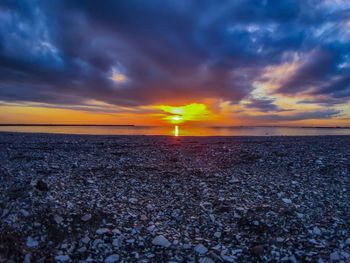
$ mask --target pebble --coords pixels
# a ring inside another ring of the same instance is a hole
[[[235,184],[233,183],[238,183],[241,181],[235,177],[231,177],[231,180],[230,178],[229,182]]]
[[[128,201],[132,204],[137,204],[138,200],[137,198],[129,198],[129,200]]]
[[[96,229],[96,234],[101,235],[103,235],[108,233],[111,231],[107,228],[101,228],[97,230]]]
[[[70,257],[67,255],[59,255],[55,257],[55,260],[58,262],[66,262],[70,260]]]
[[[26,244],[27,247],[29,248],[33,248],[37,247],[39,243],[37,243],[39,242],[33,239],[33,238],[29,236],[27,239]]]
[[[330,254],[330,260],[333,261],[339,261],[340,260],[340,256],[338,252],[334,252]]]
[[[183,249],[188,250],[192,248],[191,244],[183,244]]]
[[[156,236],[152,241],[153,246],[154,245],[163,247],[167,248],[172,244],[162,235],[158,235],[160,236]]]
[[[207,253],[208,249],[202,244],[197,244],[199,245],[196,245],[194,249],[196,253],[197,252],[198,254],[202,254],[200,255]]]
[[[26,254],[24,257],[23,263],[31,263],[31,254]]]
[[[346,245],[350,245],[350,238],[348,238],[345,242]]]
[[[59,215],[54,215],[54,220],[57,224],[61,224],[63,221],[64,220],[63,217],[62,217]]]
[[[277,237],[276,240],[277,242],[282,243],[284,240],[285,239],[281,237]]]
[[[318,227],[314,227],[313,229],[313,233],[316,235],[321,235],[322,234],[320,229]]]
[[[119,247],[120,245],[120,240],[118,239],[113,239],[112,245],[115,247]]]
[[[81,239],[81,242],[85,244],[88,244],[90,242],[90,238],[89,237],[85,237]]]
[[[81,219],[81,220],[85,222],[89,221],[92,217],[92,215],[90,214],[86,214],[82,216]]]
[[[199,259],[199,263],[215,263],[215,261],[208,257],[204,257]]]
[[[154,225],[150,225],[152,226],[147,227],[147,231],[152,232],[154,231],[156,227]]]
[[[111,254],[113,255],[108,256],[105,260],[106,263],[111,263],[118,262],[119,260],[119,255],[115,254]]]
[[[293,202],[291,200],[287,198],[283,198],[282,201],[287,204],[291,204]]]
[[[219,238],[221,237],[221,232],[215,232],[214,235],[214,237]]]

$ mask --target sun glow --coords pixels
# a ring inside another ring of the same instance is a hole
[[[163,119],[167,122],[174,124],[178,124],[183,123],[189,121],[196,121],[205,120],[209,118],[211,114],[211,112],[206,108],[208,107],[204,104],[194,103],[182,106],[178,106],[160,105],[154,107],[165,112]]]

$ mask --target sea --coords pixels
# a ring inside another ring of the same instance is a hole
[[[62,125],[64,126],[56,125],[32,125],[18,126],[14,125],[6,126],[1,125],[0,128],[0,132],[14,132],[37,133],[77,134],[94,135],[156,135],[179,136],[313,136],[336,135],[350,135],[350,128],[331,127],[306,127],[256,126],[210,127],[173,126],[134,126],[130,125],[120,126],[80,125]]]

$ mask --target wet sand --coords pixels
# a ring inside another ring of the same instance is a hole
[[[150,136],[97,136],[0,133],[0,262],[9,260],[31,262],[55,261],[60,262],[208,262],[307,262],[350,261],[350,136],[290,137],[184,137]]]

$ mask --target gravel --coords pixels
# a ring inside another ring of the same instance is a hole
[[[0,133],[0,262],[204,262],[350,262],[350,136],[293,137],[178,137],[156,136],[94,136]]]

